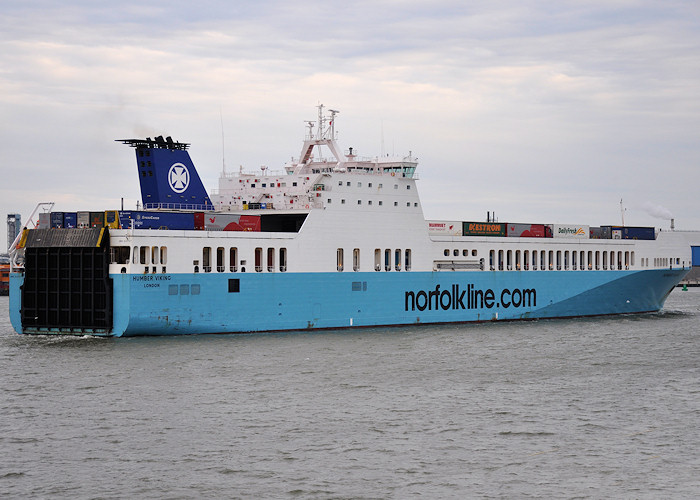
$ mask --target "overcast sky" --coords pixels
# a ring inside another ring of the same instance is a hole
[[[314,120],[319,102],[341,111],[336,122],[340,146],[370,157],[380,153],[413,154],[419,158],[419,187],[427,219],[482,220],[493,210],[501,221],[600,225],[620,223],[622,198],[626,225],[670,226],[662,217],[674,216],[679,229],[700,229],[700,1],[568,0],[410,1],[189,1],[5,0],[0,18],[0,209],[4,227],[6,213],[21,213],[25,220],[39,201],[53,201],[57,211],[118,209],[121,196],[132,210],[140,196],[133,150],[113,140],[164,134],[191,144],[190,153],[207,188],[216,188],[224,154],[227,169],[279,169],[301,150],[305,120]]]

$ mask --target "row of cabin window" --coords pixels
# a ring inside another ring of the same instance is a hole
[[[212,247],[203,247],[202,256],[202,271],[206,273],[214,271],[219,272],[226,272],[228,266],[228,272],[238,272],[240,262],[240,272],[246,272],[246,268],[247,260],[239,260],[239,253],[237,247],[230,247],[227,252],[224,247],[216,247],[215,262],[212,258]],[[286,248],[267,248],[265,253],[263,247],[256,247],[254,251],[254,268],[256,272],[262,272],[266,269],[269,272],[274,272],[277,265],[280,272],[286,272],[287,268],[287,252]],[[199,260],[193,260],[194,272],[199,272]]]
[[[452,255],[457,258],[460,254],[460,250],[458,249],[452,249]],[[469,250],[464,248],[461,252],[461,253],[463,257],[468,257],[469,255]],[[446,257],[450,256],[450,249],[444,249],[443,253]],[[476,249],[472,249],[471,252],[471,256],[475,257],[479,254],[478,253]]]
[[[373,182],[369,182],[367,186],[369,188],[373,187]],[[383,183],[379,183],[378,185],[378,189],[382,189],[383,187]],[[342,186],[344,181],[340,180],[338,182],[338,186]],[[358,188],[362,187],[362,183],[361,182],[357,182],[357,186]],[[350,187],[351,186],[351,182],[347,181],[345,186]],[[405,189],[410,190],[411,189],[411,185],[407,184]],[[398,191],[398,184],[394,184],[394,189]],[[319,189],[322,190],[324,189]]]
[[[142,264],[147,265],[152,264],[156,265],[160,264],[167,265],[167,246],[140,246],[142,247],[134,246],[132,252],[130,247],[126,246],[115,246],[110,248],[110,261],[114,264],[128,264],[130,261],[134,264]]]
[[[396,271],[401,271],[403,269],[407,271],[411,271],[411,249],[394,249],[392,258],[392,249],[374,249],[374,271],[382,271],[382,260],[384,271],[391,271],[392,267]],[[341,272],[345,269],[345,253],[343,248],[337,248],[337,270]],[[361,271],[360,260],[360,248],[354,248],[352,256],[353,271]]]
[[[635,251],[587,251],[551,250],[547,251],[511,250],[490,250],[489,255],[490,270],[509,270],[535,270],[539,269],[544,270],[578,270],[593,269],[598,270],[602,269],[623,270],[635,265]]]
[[[373,205],[373,200],[368,200],[366,204],[370,206]],[[332,203],[332,199],[328,197],[327,201],[328,205]],[[357,199],[357,205],[362,205],[362,200]],[[378,204],[379,206],[383,206],[383,201],[379,199]],[[406,202],[406,207],[411,207],[411,202]],[[341,204],[345,204],[346,200],[345,199],[341,199]],[[398,207],[398,203],[396,200],[394,203],[394,207]],[[414,202],[413,204],[414,208],[418,206],[417,202]]]

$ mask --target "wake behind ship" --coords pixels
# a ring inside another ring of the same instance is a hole
[[[425,221],[417,188],[417,160],[412,156],[362,158],[351,148],[343,152],[335,141],[336,110],[325,116],[320,105],[316,123],[311,121],[299,156],[280,171],[221,173],[218,189],[208,195],[189,156],[189,145],[164,137],[121,140],[135,150],[143,207],[138,211],[70,212],[42,211],[34,228],[24,230],[11,247],[10,316],[15,331],[26,334],[64,334],[117,336],[223,333],[573,317],[658,311],[691,265],[691,249],[683,238],[673,232],[641,227],[453,221]]]

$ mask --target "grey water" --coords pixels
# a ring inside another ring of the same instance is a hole
[[[113,339],[16,335],[9,324],[7,297],[0,297],[0,498],[436,498],[700,498],[700,289],[676,290],[661,313],[607,318],[269,334]]]

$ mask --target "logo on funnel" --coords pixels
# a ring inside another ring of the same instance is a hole
[[[168,175],[168,182],[171,189],[176,193],[182,193],[187,190],[190,180],[190,176],[187,167],[181,163],[175,163],[170,168]]]

